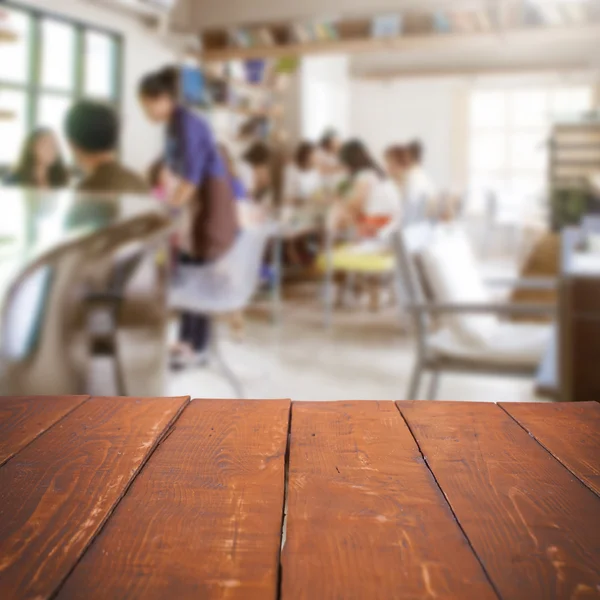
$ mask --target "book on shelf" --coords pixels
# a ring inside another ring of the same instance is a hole
[[[433,20],[434,30],[439,33],[448,33],[452,31],[452,27],[451,22],[448,16],[445,12],[441,11],[436,11],[433,16]]]
[[[374,17],[371,24],[371,35],[376,38],[393,38],[401,35],[403,27],[403,17],[399,14],[387,14]]]

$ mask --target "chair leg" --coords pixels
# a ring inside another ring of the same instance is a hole
[[[418,394],[420,386],[423,371],[421,362],[418,360],[414,367],[409,386],[406,399],[409,400],[414,400],[418,399]]]
[[[439,386],[440,376],[440,372],[436,370],[432,372],[430,380],[426,400],[435,400],[438,392]]]
[[[241,399],[245,397],[240,380],[226,362],[221,352],[219,343],[218,342],[218,334],[213,321],[210,332],[210,353],[215,362],[217,368],[232,387],[237,398]]]

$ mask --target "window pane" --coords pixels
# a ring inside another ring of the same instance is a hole
[[[114,85],[116,58],[116,44],[113,38],[109,36],[94,32],[86,32],[85,37],[85,94],[89,96],[110,99],[114,97]]]
[[[16,83],[26,83],[29,71],[29,46],[31,30],[31,22],[28,15],[19,11],[7,9],[1,9],[7,14],[7,18],[8,27],[18,35],[18,39],[9,43],[4,43],[0,42],[0,80],[10,81]]]
[[[523,90],[510,93],[510,100],[511,120],[514,127],[538,127],[543,126],[547,123],[548,109],[548,93],[542,90]]]
[[[64,155],[70,156],[64,134],[64,123],[66,114],[72,103],[71,99],[60,96],[47,95],[40,97],[38,106],[37,119],[38,126],[47,127],[54,131],[59,141],[61,152]]]
[[[27,101],[26,94],[20,91],[2,90],[0,93],[0,109],[13,114],[13,118],[6,119],[0,118],[0,164],[14,165],[17,163],[22,145],[27,131]]]
[[[49,88],[67,90],[72,90],[74,86],[75,32],[73,26],[45,18],[42,24],[42,86]]]
[[[552,99],[552,112],[554,117],[577,115],[579,113],[590,110],[592,105],[592,93],[590,87],[576,87],[554,91]]]
[[[506,94],[502,91],[476,91],[471,98],[471,126],[474,128],[503,128],[506,124]]]
[[[546,168],[548,158],[546,136],[542,133],[537,133],[515,133],[511,136],[509,144],[509,164],[512,169],[536,169],[542,171]]]
[[[504,168],[506,160],[506,138],[504,133],[481,133],[473,136],[471,141],[470,162],[471,169],[480,171],[485,170],[492,170]]]

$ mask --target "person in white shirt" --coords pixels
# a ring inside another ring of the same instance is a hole
[[[284,203],[289,206],[297,206],[305,204],[310,201],[317,198],[321,193],[323,189],[323,180],[320,172],[317,166],[317,156],[315,144],[305,141],[299,144],[296,150],[293,162],[286,166],[284,178]]]
[[[339,154],[342,144],[341,139],[335,130],[327,130],[319,141],[316,158],[318,168],[322,176],[325,188],[329,191],[334,191],[337,186],[343,178],[343,167],[339,158]]]
[[[407,147],[409,162],[409,167],[405,179],[404,188],[405,210],[404,223],[414,222],[426,218],[434,210],[433,203],[435,202],[437,190],[422,166],[424,152],[422,145],[419,141],[412,141]]]
[[[344,144],[340,152],[340,159],[348,174],[348,180],[347,189],[338,200],[334,212],[334,226],[336,221],[339,227],[350,226],[355,227],[361,237],[375,237],[380,229],[388,224],[397,217],[401,208],[401,197],[394,182],[387,178],[384,172],[376,163],[363,143],[359,140],[352,140]]]

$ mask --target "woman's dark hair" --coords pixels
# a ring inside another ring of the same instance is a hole
[[[312,142],[304,141],[298,145],[295,154],[294,162],[299,169],[303,171],[308,170],[309,166],[309,162],[311,157],[315,150],[315,146]]]
[[[249,148],[243,156],[243,160],[245,161],[254,167],[265,166],[270,165],[272,156],[270,148],[264,142],[256,142]]]
[[[142,97],[150,99],[156,99],[163,96],[167,96],[175,100],[179,95],[179,70],[175,67],[166,67],[158,71],[149,74],[143,77],[139,85],[139,93]]]
[[[334,142],[338,137],[338,133],[334,130],[327,130],[320,139],[319,143],[319,147],[324,150],[328,152],[334,152]]]
[[[358,139],[347,141],[342,147],[339,154],[340,161],[347,167],[350,172],[351,176],[354,176],[360,171],[364,169],[374,169],[381,178],[385,177],[384,172],[375,161],[363,143]]]
[[[54,136],[53,131],[47,128],[38,128],[31,133],[26,139],[24,143],[19,162],[14,172],[14,179],[21,185],[36,185],[36,180],[35,174],[36,166],[35,148],[38,141],[45,136]],[[69,178],[69,174],[57,146],[57,157],[53,164],[49,167],[47,175],[48,184],[52,188],[59,188],[64,187],[68,184]]]

